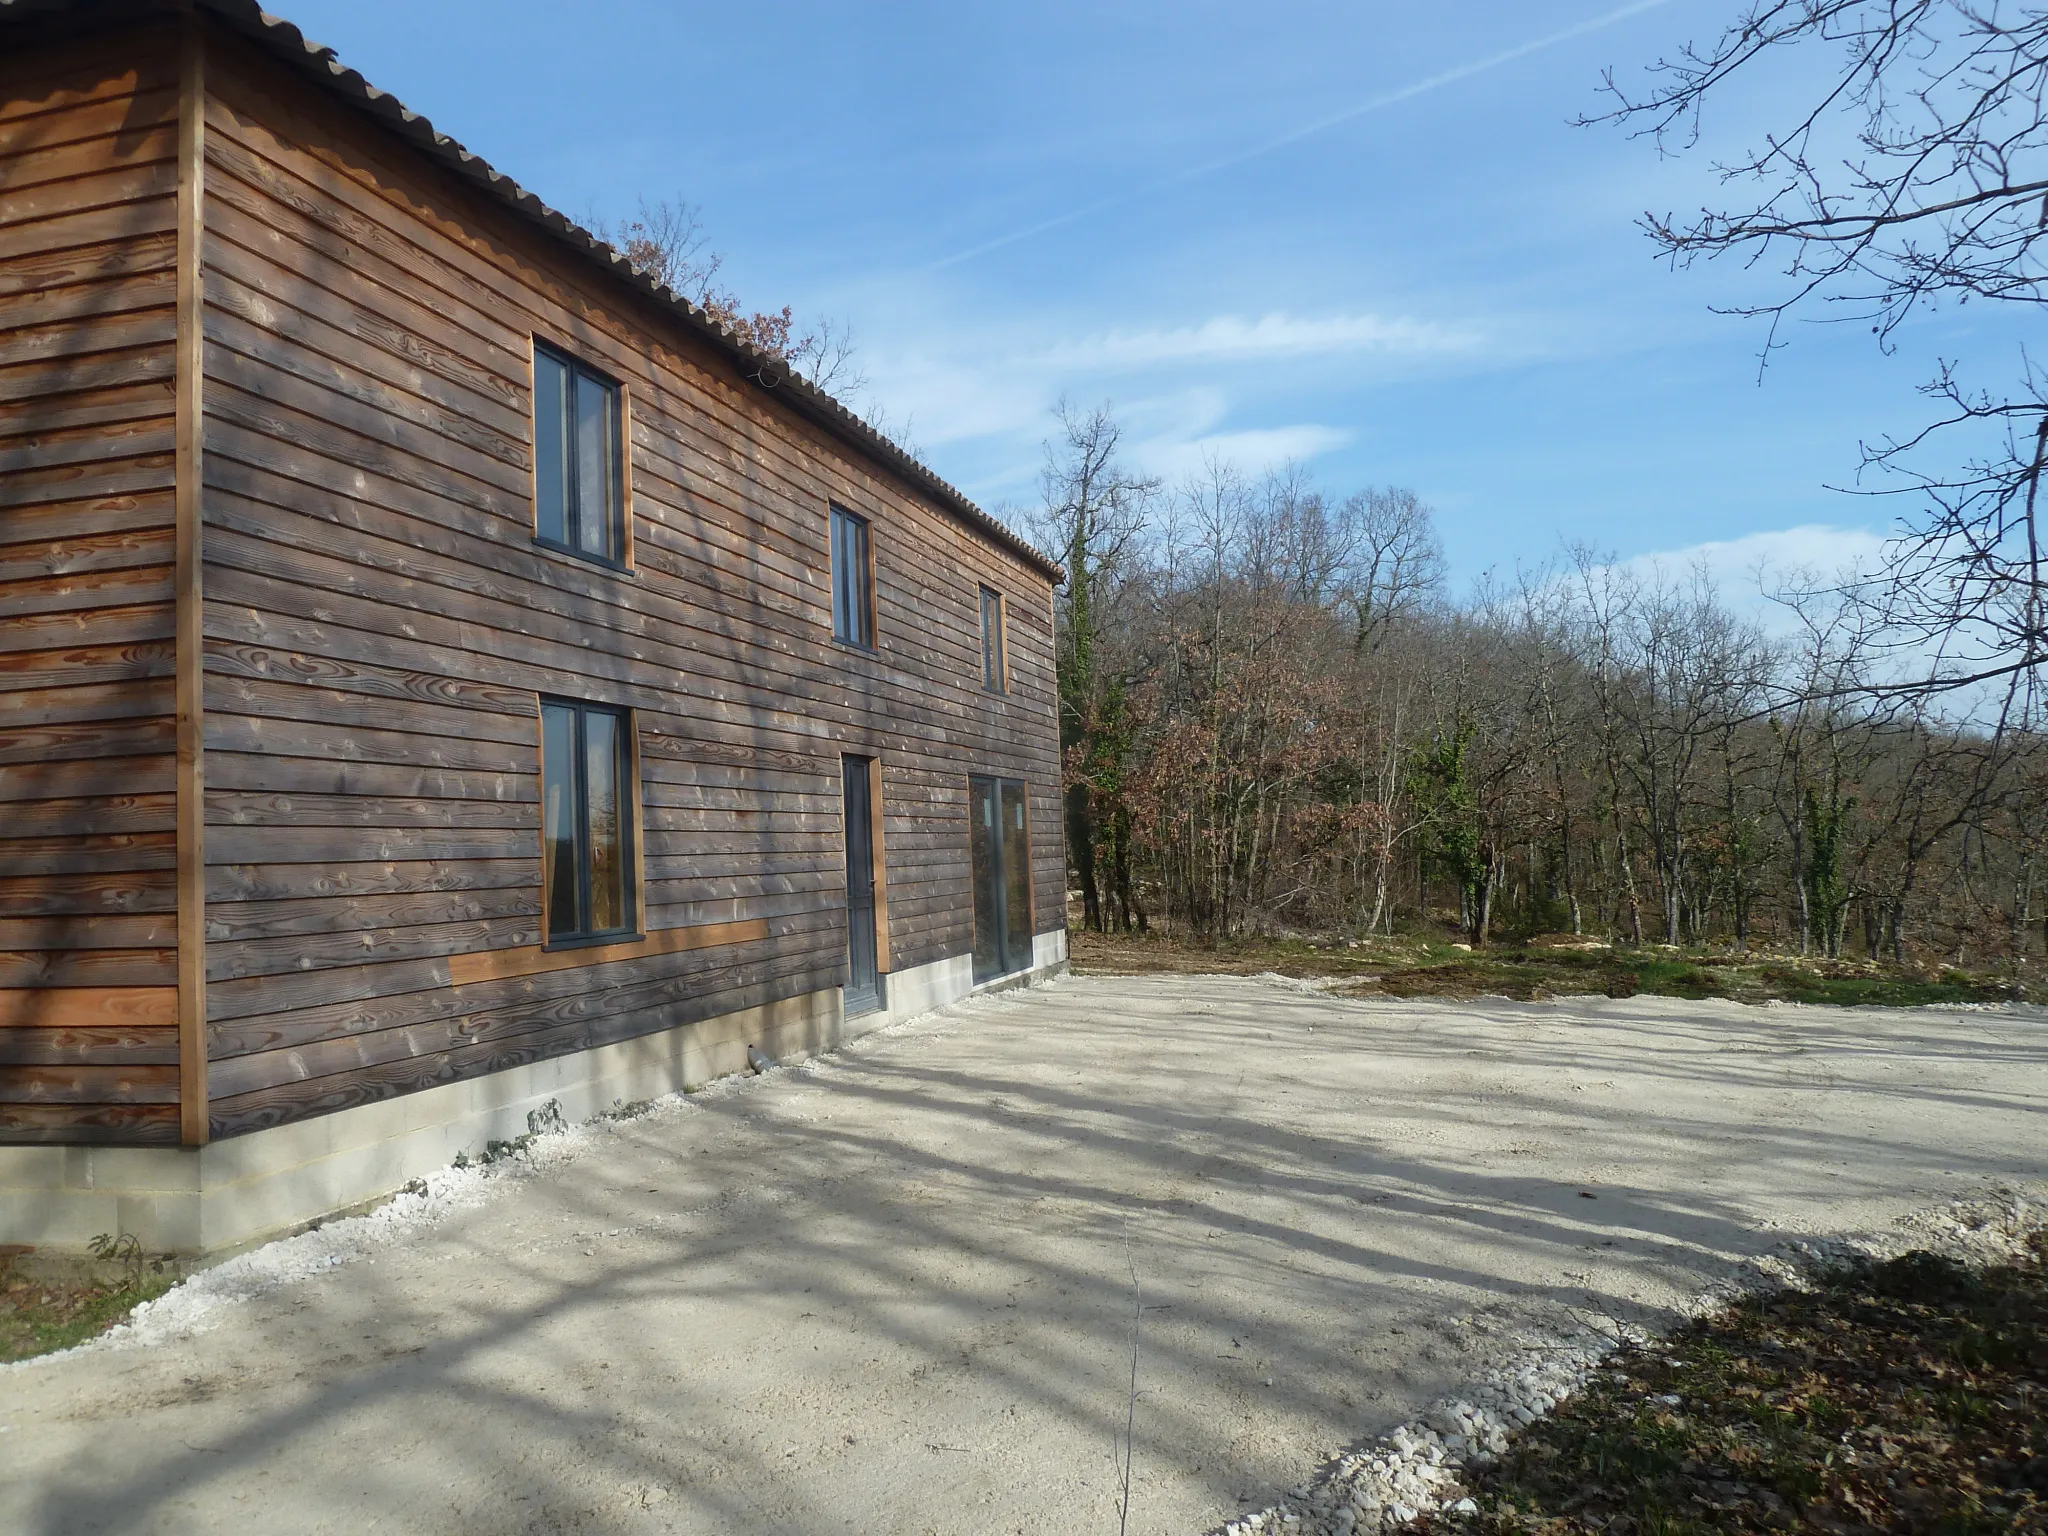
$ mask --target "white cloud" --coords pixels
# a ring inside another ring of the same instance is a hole
[[[1085,404],[1112,397],[1133,441],[1156,435],[1138,415],[1150,405],[1200,393],[1213,398],[1214,427],[1242,410],[1243,391],[1270,392],[1262,373],[1310,358],[1384,378],[1508,356],[1523,346],[1509,335],[1474,322],[1363,314],[1303,316],[1276,311],[1261,316],[1215,315],[1183,325],[1114,327],[1048,339],[1043,331],[1020,325],[953,319],[904,303],[889,346],[863,355],[869,399],[880,403],[894,422],[911,421],[914,440],[927,449],[972,441],[1023,453],[1035,463],[1037,442],[1048,432],[1052,407],[1062,395]],[[1323,451],[1334,440],[1288,426],[1305,451]],[[1246,451],[1268,452],[1247,433]]]
[[[1275,311],[1255,319],[1219,315],[1196,325],[1162,329],[1114,330],[1051,348],[1032,362],[1046,369],[1125,372],[1176,364],[1260,361],[1320,354],[1377,353],[1420,358],[1475,351],[1485,339],[1475,327],[1446,325],[1403,317],[1390,318],[1368,314],[1302,318]]]
[[[1806,571],[1828,580],[1844,573],[1870,573],[1880,562],[1886,535],[1870,529],[1811,523],[1781,530],[1760,531],[1724,541],[1709,541],[1678,549],[1641,555],[1621,563],[1643,573],[1658,567],[1668,575],[1703,567],[1731,597],[1741,589],[1757,589],[1759,570],[1767,584]]]
[[[1209,434],[1192,437],[1158,437],[1136,444],[1131,457],[1142,470],[1171,479],[1198,470],[1212,458],[1231,464],[1249,476],[1292,462],[1302,462],[1350,442],[1353,435],[1350,431],[1317,424],[1306,423],[1273,428]]]
[[[1787,529],[1759,531],[1728,540],[1714,541],[1636,556],[1616,564],[1641,576],[1682,581],[1698,568],[1707,574],[1730,609],[1751,618],[1771,633],[1789,633],[1798,627],[1790,612],[1765,594],[1802,575],[1830,581],[1872,574],[1880,567],[1888,535],[1869,528],[1807,523]]]

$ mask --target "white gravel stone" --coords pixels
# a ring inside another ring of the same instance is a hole
[[[1479,1509],[1455,1476],[1460,1462],[1481,1463],[1505,1453],[1511,1438],[1568,1399],[1599,1368],[1614,1346],[1611,1340],[1525,1336],[1513,1342],[1522,1352],[1458,1398],[1437,1403],[1412,1422],[1398,1425],[1372,1444],[1337,1458],[1327,1483],[1294,1491],[1316,1510],[1336,1510],[1312,1525],[1279,1507],[1225,1531],[1251,1533],[1314,1529],[1325,1536],[1395,1532],[1431,1509],[1469,1516]],[[1987,1202],[1959,1204],[1961,1219],[1909,1218],[1896,1235],[1859,1241],[1795,1242],[1697,1299],[1686,1311],[1696,1316],[1715,1309],[1741,1293],[1802,1283],[1808,1265],[1862,1255],[1881,1257],[1916,1246],[1937,1246],[1959,1258],[1981,1262],[2010,1257],[2021,1248],[2027,1230],[2014,1212],[2017,1197],[1998,1192]],[[1654,1399],[1668,1406],[1681,1406],[1681,1397],[1668,1395]],[[1624,1384],[1627,1374],[1610,1370],[1611,1380]]]

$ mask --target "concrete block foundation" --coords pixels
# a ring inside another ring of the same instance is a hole
[[[806,1056],[981,991],[1039,983],[1067,968],[1066,934],[1037,935],[1031,970],[976,988],[969,956],[952,957],[886,977],[884,1007],[848,1018],[837,987],[195,1148],[0,1146],[0,1245],[26,1245],[50,1254],[82,1253],[97,1234],[133,1234],[145,1250],[193,1259],[220,1256],[390,1194],[415,1178],[529,1130],[527,1115],[554,1100],[570,1123],[591,1118],[617,1104],[659,1097],[747,1069],[750,1043],[778,1059]]]

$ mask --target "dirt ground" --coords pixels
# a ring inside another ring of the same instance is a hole
[[[0,1367],[0,1531],[73,1535],[101,1531],[1069,1532],[1116,1529],[1113,1438],[1127,1416],[1134,1267],[1144,1296],[1131,1531],[1197,1533],[1303,1479],[1328,1455],[1451,1392],[1524,1332],[1671,1308],[1729,1265],[1791,1236],[1879,1228],[1908,1210],[2001,1182],[2038,1180],[2048,1159],[2048,1019],[2041,1012],[1844,1010],[1653,998],[1443,1002],[1337,998],[1273,979],[1160,977],[1070,979],[1043,991],[977,1000],[805,1066],[616,1125],[437,1224],[227,1307],[191,1338]]]

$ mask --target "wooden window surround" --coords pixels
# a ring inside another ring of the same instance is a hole
[[[609,943],[637,937],[642,890],[639,826],[639,782],[636,734],[630,711],[544,697],[539,704],[541,726],[543,934],[548,947]]]
[[[874,554],[869,520],[836,505],[830,507],[830,531],[834,637],[841,642],[866,651],[875,651]]]
[[[533,343],[533,469],[534,541],[543,547],[623,571],[631,568],[627,391],[621,383],[560,349],[537,339]]]
[[[1008,693],[1009,673],[1007,643],[1007,603],[1003,594],[985,585],[979,588],[982,653],[982,680],[984,691],[995,694]]]

